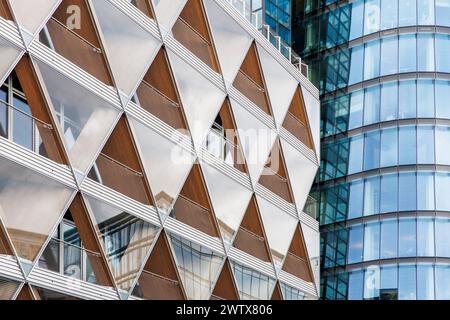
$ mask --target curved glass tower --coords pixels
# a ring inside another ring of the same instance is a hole
[[[450,0],[358,0],[354,1],[296,0],[294,7],[294,48],[310,66],[310,78],[320,89],[322,105],[321,118],[322,152],[321,169],[312,195],[320,202],[322,273],[321,294],[324,299],[450,299],[450,39]]]

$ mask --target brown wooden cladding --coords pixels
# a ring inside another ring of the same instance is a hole
[[[3,254],[13,256],[14,254],[12,248],[6,235],[6,233],[3,225],[0,225],[0,254]]]
[[[242,147],[240,143],[239,138],[237,134],[236,125],[233,117],[231,108],[228,99],[226,99],[223,104],[219,113],[219,115],[222,121],[222,126],[225,131],[227,140],[228,139],[236,146],[236,150],[231,151],[233,152],[234,167],[243,173],[247,173],[247,170],[245,162],[245,156],[244,158]]]
[[[20,291],[17,297],[16,296],[16,300],[34,300],[33,295],[32,295],[30,287],[26,284],[25,284]]]
[[[175,129],[187,129],[179,101],[178,95],[174,83],[174,79],[168,63],[167,56],[164,48],[161,48],[137,90],[137,94],[141,107],[154,115]]]
[[[308,148],[313,149],[313,142],[309,124],[308,119],[306,115],[305,106],[303,100],[302,95],[299,88],[297,88],[285,119],[283,123],[283,127],[284,127],[291,133],[307,146]]]
[[[119,121],[104,147],[96,162],[103,184],[135,200],[147,205],[151,205],[152,203],[150,190],[143,174],[143,172],[130,131],[126,118],[123,116]]]
[[[101,50],[101,45],[98,39],[97,33],[94,25],[91,16],[86,0],[63,0],[63,1],[47,24],[48,30],[51,36],[52,41],[56,51],[60,54],[98,79],[108,85],[112,85],[112,80],[105,59]],[[71,21],[72,12],[67,8],[73,5],[80,7],[81,15],[80,29],[74,28],[69,30],[68,26]]]
[[[113,287],[113,278],[108,269],[105,257],[101,253],[101,245],[95,233],[94,228],[89,217],[82,199],[79,193],[74,199],[69,208],[70,211],[79,234],[85,248],[99,255],[99,257],[95,259],[93,255],[88,255],[92,268],[95,274],[97,283],[104,286]]]
[[[234,284],[234,280],[231,269],[229,265],[228,261],[226,261],[217,281],[215,287],[213,291],[212,296],[216,297],[220,299],[231,300],[239,300],[239,295]]]
[[[269,156],[269,160],[266,166],[268,168],[260,178],[259,183],[279,196],[288,202],[293,203],[292,193],[290,187],[287,177],[286,173],[286,169],[284,164],[284,160],[281,154],[279,140],[274,145],[274,146]]]
[[[8,20],[12,21],[13,19],[11,12],[7,3],[6,0],[2,0],[1,2],[0,0],[0,16]]]
[[[202,4],[200,0],[188,0],[179,17],[172,28],[172,32],[175,38],[213,70],[220,73],[212,42],[204,13]]]
[[[287,255],[283,266],[283,270],[299,278],[309,282],[313,282],[312,270],[310,265],[306,247],[304,239],[299,226],[297,226],[296,230]]]
[[[68,164],[67,157],[62,146],[62,142],[57,133],[57,128],[50,115],[48,107],[44,98],[35,74],[28,56],[24,56],[15,67],[15,71],[26,98],[28,104],[32,113],[32,116],[48,124],[52,125],[53,130],[48,130],[42,126],[38,126],[39,133],[42,139],[45,150],[48,158],[60,164]]]
[[[215,237],[219,236],[215,223],[204,181],[199,167],[196,163],[193,167],[188,177],[174,206],[174,210],[173,214],[176,219],[185,223],[211,236]]]
[[[232,85],[259,107],[267,114],[271,115],[267,94],[257,54],[255,42],[253,43],[248,52]]]
[[[233,244],[236,248],[248,253],[264,261],[270,262],[271,261],[267,242],[265,241],[263,228],[254,197],[252,198],[240,226]]]
[[[277,281],[271,300],[283,300],[282,298],[282,294],[279,282]]]
[[[170,249],[164,232],[163,231],[158,239],[139,279],[139,285],[143,294],[144,299],[148,299],[159,300],[166,299],[181,300],[185,298],[180,285],[180,282],[174,261],[170,253]]]

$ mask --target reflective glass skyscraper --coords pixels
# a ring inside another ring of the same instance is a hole
[[[327,299],[450,299],[450,62],[450,0],[361,0],[351,1],[297,0],[294,5],[294,24],[293,47],[310,66],[310,79],[318,86],[321,96],[321,168],[312,194],[320,203],[321,243],[321,296]]]

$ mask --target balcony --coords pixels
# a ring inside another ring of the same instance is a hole
[[[96,278],[91,264],[102,264],[102,258],[100,254],[88,250],[84,248],[71,243],[60,240],[56,238],[52,238],[43,253],[39,261],[39,267],[47,269],[78,280],[85,281],[90,283],[97,284]]]
[[[260,179],[259,183],[276,194],[280,197],[289,202],[292,203],[292,200],[290,191],[287,178],[284,177],[270,168],[265,167]]]
[[[304,207],[303,212],[312,217],[313,219],[318,220],[318,201],[314,198],[310,196],[308,196]]]
[[[179,104],[168,97],[163,93],[147,82],[143,80],[137,91],[138,102],[140,106],[150,113],[154,115],[172,127],[176,129],[185,129],[184,121],[180,106]]]
[[[286,129],[309,148],[312,149],[312,144],[309,132],[307,126],[303,123],[294,115],[290,112],[288,112],[284,122],[283,125]]]
[[[240,69],[234,81],[233,86],[246,96],[250,100],[259,107],[266,113],[270,115],[270,111],[268,105],[265,94],[265,89],[259,85]]]
[[[151,202],[146,188],[146,183],[143,174],[125,165],[103,153],[101,153],[98,158],[94,166],[89,174],[90,178],[127,196],[146,205],[150,205]]]
[[[111,81],[101,48],[94,45],[78,34],[66,27],[63,23],[52,17],[47,24],[46,29],[43,30],[40,35],[40,41],[70,61],[86,71],[99,80],[106,84],[111,85]]]
[[[25,111],[23,111],[29,109],[27,104],[23,100],[15,99],[16,107],[0,100],[0,136],[16,143],[32,151],[45,157],[49,157],[46,149],[44,145],[44,140],[49,138],[53,141],[54,137],[54,129],[52,125],[44,122],[34,117]]]
[[[208,39],[207,39],[195,29],[186,21],[181,17],[179,17],[172,30],[175,39],[177,39],[184,46],[195,55],[212,69],[217,72],[219,72],[217,64],[214,58],[214,51],[212,45]]]
[[[213,237],[217,237],[217,233],[213,226],[214,224],[211,216],[212,214],[210,210],[206,208],[186,197],[180,194],[175,204],[173,209],[170,214],[171,217],[178,220],[199,230]]]
[[[270,262],[267,249],[264,240],[264,238],[242,227],[241,226],[234,241],[234,246],[238,249],[248,253],[253,256],[263,261]]]
[[[243,153],[239,145],[234,143],[233,140],[236,137],[227,137],[227,132],[222,126],[215,122],[212,127],[206,139],[203,147],[210,153],[216,157],[222,160],[229,165],[244,173],[246,172],[245,167],[245,160],[243,156]]]

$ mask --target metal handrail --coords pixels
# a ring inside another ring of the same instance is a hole
[[[212,130],[209,131],[212,132],[224,140],[228,142],[231,146],[237,150],[240,150],[240,146],[236,144],[227,137],[224,135],[220,135]],[[220,125],[217,123],[215,121],[211,129],[215,128],[220,129],[218,130],[224,131],[224,128]]]
[[[163,93],[153,86],[146,81],[144,80],[142,80],[142,83],[148,87],[152,90],[154,91],[164,99],[168,101],[173,107],[178,108],[181,106],[176,102],[174,101]]]
[[[265,92],[264,88],[262,87],[257,83],[249,76],[244,72],[241,70],[239,70],[239,74],[240,73],[248,80],[257,87],[258,91],[263,92]]]
[[[277,176],[281,180],[285,182],[287,182],[287,179],[279,174],[279,173],[274,171],[274,170],[268,167],[264,167],[264,170],[268,170],[269,172],[273,173],[273,175]]]
[[[9,108],[13,109],[13,110],[18,112],[28,117],[37,122],[38,122],[44,126],[44,128],[51,130],[53,130],[53,126],[27,113],[8,103],[3,100],[0,100],[0,104],[2,104]]]

